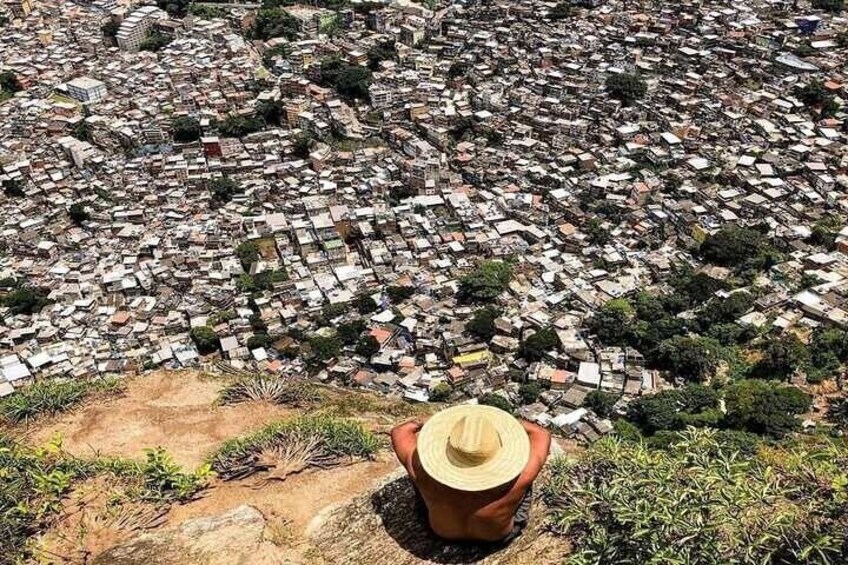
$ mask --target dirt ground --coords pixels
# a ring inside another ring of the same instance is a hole
[[[219,514],[241,504],[248,504],[257,508],[276,530],[275,534],[285,541],[301,537],[312,519],[324,507],[349,500],[369,487],[378,479],[399,468],[397,460],[387,454],[380,454],[376,461],[359,462],[346,466],[320,470],[309,470],[290,476],[285,481],[263,481],[261,475],[246,480],[226,482],[216,480],[200,499],[187,504],[172,507],[168,517],[168,525],[176,525],[196,517]]]
[[[90,457],[96,454],[137,458],[142,457],[144,448],[164,447],[177,463],[191,470],[202,463],[205,457],[224,441],[258,428],[271,421],[292,416],[292,411],[276,405],[261,403],[248,403],[232,406],[218,406],[215,402],[223,382],[210,378],[205,378],[194,372],[161,372],[129,380],[126,392],[120,397],[90,404],[45,424],[37,425],[26,432],[28,443],[41,444],[58,434],[62,437],[64,450],[76,455]]]

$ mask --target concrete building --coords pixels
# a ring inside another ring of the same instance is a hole
[[[115,37],[119,47],[124,50],[129,51],[137,51],[141,44],[147,37],[151,29],[156,22],[160,20],[166,20],[168,17],[166,12],[154,6],[144,6],[133,12],[125,18],[121,24]]]
[[[107,94],[107,89],[105,84],[101,81],[88,77],[79,77],[67,82],[68,94],[75,99],[83,103],[89,103],[98,102],[104,99]]]

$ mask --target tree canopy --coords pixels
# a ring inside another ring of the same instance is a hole
[[[70,218],[75,224],[80,225],[85,221],[89,220],[90,216],[85,208],[83,203],[79,202],[74,202],[69,208],[68,213]]]
[[[280,7],[263,7],[258,12],[250,32],[251,36],[256,39],[266,40],[278,37],[283,37],[290,40],[295,39],[299,29],[299,25],[297,19]]]
[[[509,262],[493,261],[484,261],[472,272],[464,276],[460,280],[458,297],[461,301],[470,302],[490,302],[496,299],[500,294],[506,290],[512,276],[512,266]]]
[[[650,353],[650,359],[657,368],[670,372],[674,376],[690,382],[699,382],[703,381],[714,372],[718,365],[722,348],[716,340],[704,337],[675,336],[660,343],[658,347]]]
[[[172,128],[174,141],[181,143],[187,143],[197,141],[201,135],[201,128],[199,122],[195,118],[188,116],[181,116],[174,119],[172,123]]]
[[[779,255],[763,233],[754,229],[730,225],[722,228],[717,232],[708,236],[701,245],[699,251],[704,260],[722,266],[739,269],[749,267],[759,270],[770,266],[777,262]]]
[[[492,406],[512,414],[514,410],[513,405],[508,400],[502,396],[494,393],[486,393],[478,397],[478,404]]]
[[[499,309],[492,306],[487,306],[477,310],[466,325],[466,329],[469,333],[482,341],[487,342],[493,338],[496,332],[494,321],[502,314]]]
[[[224,176],[213,179],[209,184],[209,189],[213,199],[215,201],[223,203],[229,202],[235,194],[241,192],[240,186],[236,181],[229,177]]]
[[[519,355],[530,362],[538,361],[542,359],[547,352],[559,345],[559,338],[555,330],[551,326],[537,331],[522,342],[519,349]]]
[[[644,96],[647,91],[647,85],[640,75],[628,73],[617,73],[608,75],[606,82],[606,91],[614,98],[620,100],[623,104],[628,105]]]
[[[796,387],[783,385],[773,382],[753,379],[734,382],[727,386],[724,392],[726,412],[724,419],[725,425],[731,428],[780,438],[797,429],[799,424],[796,416],[808,410],[811,404],[811,398]]]
[[[8,307],[13,315],[22,314],[26,314],[30,315],[40,312],[43,307],[51,302],[47,297],[48,294],[46,290],[36,287],[31,287],[19,286],[0,298],[0,302],[4,306]]]
[[[330,57],[322,60],[320,65],[318,82],[323,86],[333,88],[343,98],[350,100],[360,99],[367,100],[369,96],[368,88],[371,81],[371,74],[368,69],[359,65],[352,65],[337,57]]]
[[[356,353],[368,359],[377,353],[380,349],[380,345],[376,338],[370,334],[366,334],[361,336],[357,342],[355,349]]]
[[[199,326],[192,328],[190,335],[200,354],[207,354],[212,353],[218,350],[219,342],[219,338],[212,328],[205,326]]]

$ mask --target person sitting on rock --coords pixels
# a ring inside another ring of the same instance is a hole
[[[396,455],[407,471],[425,505],[430,528],[439,537],[450,540],[509,543],[519,535],[527,523],[532,495],[531,487],[546,461],[552,437],[545,429],[528,422],[518,420],[508,413],[497,408],[483,405],[460,405],[443,410],[423,422],[417,419],[397,426],[391,432],[392,443]]]

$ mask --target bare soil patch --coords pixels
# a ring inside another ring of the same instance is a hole
[[[288,477],[284,480],[265,480],[266,472],[244,480],[227,482],[215,480],[199,500],[172,508],[168,516],[168,525],[176,525],[193,518],[218,514],[242,504],[248,504],[260,510],[282,541],[290,542],[300,538],[311,520],[325,506],[347,501],[372,486],[375,481],[397,469],[399,465],[393,455],[381,453],[375,461],[360,462],[328,469],[310,469]]]
[[[243,434],[275,420],[292,416],[293,411],[277,405],[250,402],[232,406],[220,406],[216,404],[217,394],[223,385],[221,381],[204,377],[193,371],[161,372],[129,380],[126,393],[117,398],[90,404],[45,424],[36,424],[25,432],[30,443],[43,443],[59,433],[63,439],[63,448],[74,455],[89,457],[95,454],[141,458],[145,448],[164,447],[177,463],[191,470],[202,463],[205,457],[226,440]]]

